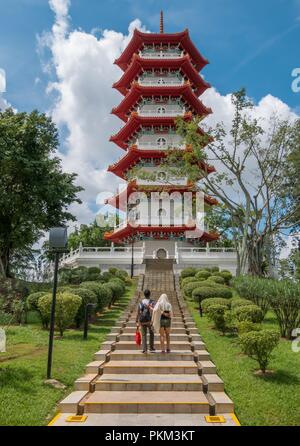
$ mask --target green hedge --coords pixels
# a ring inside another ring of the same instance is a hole
[[[274,330],[268,330],[264,329],[259,331],[253,331],[240,335],[240,344],[244,353],[250,357],[258,362],[261,371],[265,373],[270,360],[272,352],[277,345],[279,341],[280,337],[278,332]]]
[[[256,305],[249,305],[247,306],[242,306],[235,308],[234,313],[234,314],[236,318],[239,322],[246,321],[252,322],[255,323],[259,323],[263,321],[264,317],[263,313],[261,309],[261,308]]]
[[[208,306],[216,304],[226,306],[229,310],[230,306],[230,302],[228,299],[218,298],[212,297],[214,298],[208,298],[203,300],[201,304],[201,305],[203,312],[207,312]]]

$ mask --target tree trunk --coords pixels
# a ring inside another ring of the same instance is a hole
[[[1,275],[2,275],[6,278],[7,278],[11,277],[10,272],[10,248],[6,247],[8,248],[4,248],[0,254],[0,269]]]

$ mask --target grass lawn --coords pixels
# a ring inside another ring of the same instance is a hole
[[[257,376],[253,373],[258,367],[256,362],[241,353],[237,336],[229,335],[222,336],[218,331],[212,328],[212,324],[206,316],[200,318],[196,304],[188,302],[189,307],[195,319],[197,326],[211,356],[212,360],[217,366],[218,373],[225,383],[225,389],[235,404],[235,412],[242,425],[254,426],[295,425],[300,426],[300,353],[294,353],[291,348],[291,342],[283,339],[280,342],[278,347],[274,350],[273,357],[267,369],[274,370],[274,374],[265,377]],[[268,312],[264,324],[269,327],[278,328],[274,313]]]
[[[40,328],[38,324],[30,324],[26,326],[13,326],[7,330],[7,353],[0,353],[0,425],[45,425],[53,417],[57,403],[67,394],[71,392],[74,381],[83,374],[86,364],[93,360],[93,354],[97,351],[114,324],[133,295],[137,284],[133,284],[127,291],[122,301],[99,317],[96,324],[90,326],[88,341],[82,341],[82,330],[67,330],[63,339],[55,339],[54,346],[52,376],[67,386],[67,390],[58,390],[43,383],[46,376],[48,332]]]

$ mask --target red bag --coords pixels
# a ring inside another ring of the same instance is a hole
[[[140,346],[141,344],[141,334],[139,330],[136,330],[135,337],[135,341],[136,345]]]

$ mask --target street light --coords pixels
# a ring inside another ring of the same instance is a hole
[[[56,227],[50,229],[49,236],[49,251],[54,253],[55,255],[54,273],[53,284],[52,299],[50,321],[49,341],[48,350],[47,375],[47,379],[51,378],[52,359],[53,345],[54,333],[55,317],[56,297],[58,276],[59,254],[66,251],[67,241],[67,228],[63,227]]]
[[[88,330],[88,325],[89,309],[92,308],[96,307],[98,305],[91,303],[87,303],[85,307],[85,311],[84,328],[83,339],[86,340],[87,340]]]

